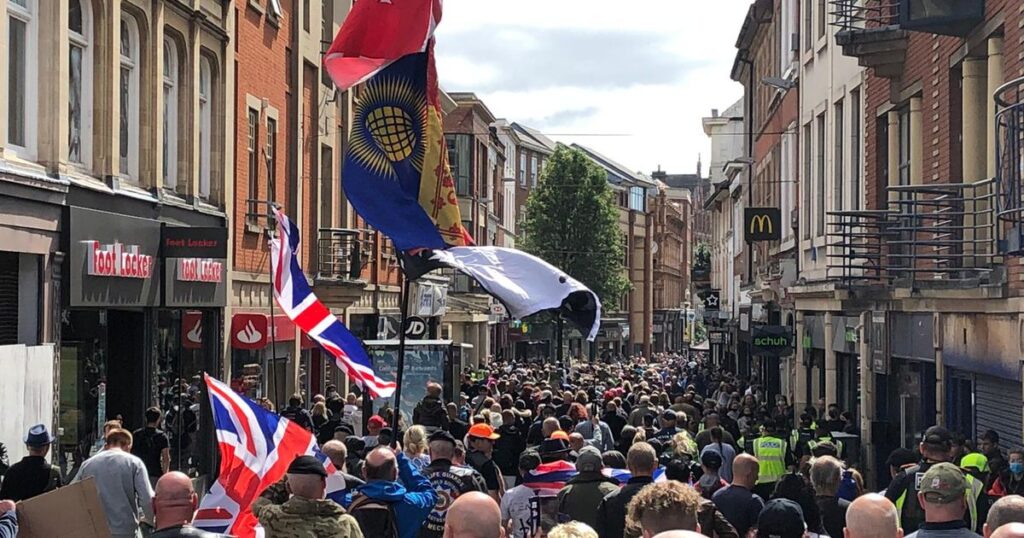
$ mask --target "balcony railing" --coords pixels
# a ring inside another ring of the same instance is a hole
[[[899,21],[899,3],[871,0],[831,0],[833,23],[839,32],[865,30],[876,28],[883,28],[897,25]]]
[[[830,256],[828,277],[849,286],[880,284],[892,284],[899,287],[969,287],[1002,283],[1001,260],[997,245],[999,228],[996,224],[995,207],[997,196],[994,179],[971,183],[915,185],[888,187],[889,202],[887,210],[869,211],[848,211],[831,213],[829,240]]]
[[[361,239],[361,230],[338,228],[320,228],[318,239],[318,271],[315,280],[322,281],[355,281],[359,280],[361,272],[369,258],[371,250],[364,245],[364,241],[370,241]]]
[[[996,140],[997,172],[996,180],[999,190],[998,205],[999,231],[1003,232],[1003,240],[999,242],[1000,252],[1019,254],[1024,251],[1024,185],[1024,77],[1006,84],[996,91],[995,98],[998,110],[996,116],[997,136]]]

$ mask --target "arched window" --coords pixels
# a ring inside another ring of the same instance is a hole
[[[7,39],[1,46],[7,46],[8,54],[7,77],[7,97],[6,120],[8,148],[24,157],[33,158],[35,150],[37,113],[36,100],[38,53],[36,43],[38,16],[36,9],[36,0],[9,0],[7,8]]]
[[[120,60],[119,93],[120,106],[119,139],[120,170],[122,175],[134,181],[139,179],[139,134],[140,116],[139,91],[140,68],[139,59],[139,32],[136,20],[130,15],[122,14],[120,25]]]
[[[209,199],[211,191],[211,156],[213,141],[212,117],[213,97],[212,93],[213,77],[213,70],[209,58],[201,55],[200,62],[199,85],[199,149],[200,153],[199,170],[199,197],[205,200]]]
[[[92,91],[92,20],[89,0],[69,0],[68,9],[69,53],[69,142],[68,155],[69,161],[83,165],[88,168],[91,164]]]
[[[163,46],[163,184],[164,188],[173,191],[177,190],[177,137],[177,113],[179,78],[177,47],[172,37],[165,36]]]

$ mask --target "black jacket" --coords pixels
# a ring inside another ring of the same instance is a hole
[[[439,459],[433,461],[423,471],[424,476],[429,479],[433,488],[438,494],[438,502],[430,513],[419,533],[419,538],[440,538],[444,533],[445,520],[447,511],[454,500],[463,494],[475,491],[487,494],[487,487],[481,474],[470,467],[453,466],[450,460]]]
[[[59,469],[46,461],[42,456],[27,456],[19,462],[11,466],[4,478],[3,484],[0,488],[0,499],[7,499],[17,502],[29,499],[57,488],[62,485]]]
[[[626,508],[630,501],[647,485],[653,482],[653,478],[648,476],[640,476],[632,478],[619,490],[610,494],[603,499],[598,508],[597,519],[598,525],[597,530],[600,538],[621,538],[626,536],[625,532]]]
[[[424,426],[429,431],[444,430],[448,430],[450,421],[445,408],[440,398],[434,397],[428,395],[421,400],[414,409],[413,414],[413,424]]]
[[[518,461],[521,454],[526,448],[526,439],[525,432],[518,426],[514,423],[510,424],[504,424],[497,430],[501,437],[496,441],[493,455],[493,459],[505,476],[516,476],[518,471]]]
[[[283,417],[286,418],[312,433],[313,430],[313,424],[310,412],[304,408],[288,406],[279,414]]]
[[[601,420],[608,424],[615,440],[618,440],[624,427],[627,423],[627,418],[618,412],[606,412],[602,415]]]

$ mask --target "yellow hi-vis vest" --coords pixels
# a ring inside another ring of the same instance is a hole
[[[759,475],[757,484],[778,482],[786,471],[786,459],[787,445],[785,441],[776,437],[766,436],[753,440],[753,454],[759,463]]]
[[[813,451],[818,445],[822,443],[829,442],[833,444],[836,448],[838,457],[841,458],[843,457],[843,443],[837,439],[830,437],[821,437],[823,438],[813,439],[808,441],[808,450]]]

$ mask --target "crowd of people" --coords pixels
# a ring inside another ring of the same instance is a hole
[[[428,384],[425,398],[394,424],[392,410],[385,408],[363,421],[358,394],[340,395],[333,386],[307,404],[297,394],[279,413],[314,434],[323,455],[334,465],[332,474],[318,458],[306,455],[291,461],[284,479],[263,490],[251,509],[268,537],[525,538],[747,537],[952,538],[959,536],[1024,536],[1024,452],[1003,450],[997,432],[987,431],[976,443],[937,425],[922,432],[918,446],[893,450],[876,482],[881,492],[868,491],[859,468],[857,448],[840,434],[858,434],[852,415],[821,399],[805,409],[793,409],[783,395],[770,396],[756,378],[745,378],[707,363],[705,358],[663,353],[654,357],[577,363],[566,371],[544,362],[491,362],[482,370],[465,372],[450,402],[439,384]],[[147,426],[131,434],[114,421],[105,428],[105,448],[83,464],[73,480],[95,479],[113,536],[216,536],[190,526],[198,498],[187,475],[168,471],[171,456],[158,408],[146,412]],[[10,467],[0,489],[0,537],[12,536],[17,523],[13,504],[61,486],[61,474],[47,460],[53,437],[39,425],[24,438],[30,456]]]

